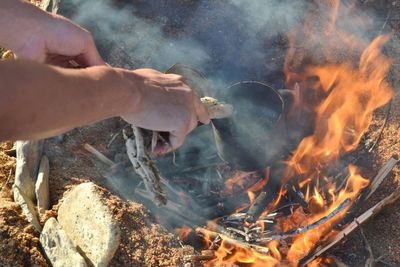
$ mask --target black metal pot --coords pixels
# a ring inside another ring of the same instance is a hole
[[[249,171],[260,170],[283,157],[285,152],[286,135],[284,113],[285,105],[283,97],[275,90],[271,87],[261,82],[249,81],[237,83],[226,89],[222,93],[218,98],[234,106],[234,115],[230,118],[215,120],[212,122],[217,149],[220,157],[227,162],[236,165],[237,168],[244,171]]]
[[[286,131],[284,111],[286,106],[286,102],[280,93],[264,83],[253,81],[243,81],[235,84],[221,91],[217,98],[234,106],[234,115],[230,118],[213,120],[212,125],[217,148],[220,158],[229,163],[235,165],[239,169],[245,171],[252,171],[261,170],[267,166],[285,156]],[[170,68],[165,72],[179,74],[185,77],[186,83],[197,92],[200,96],[209,95],[210,83],[201,72],[191,67],[177,63]]]

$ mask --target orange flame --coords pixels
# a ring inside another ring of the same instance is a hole
[[[245,188],[246,180],[245,178],[249,176],[250,175],[255,174],[255,172],[250,172],[236,171],[230,178],[226,180],[225,185],[226,192],[232,194],[234,190],[234,186],[237,186],[243,189]]]
[[[186,240],[190,233],[192,233],[193,229],[187,226],[185,226],[181,227],[175,228],[175,231],[178,235],[179,239],[183,241]]]
[[[280,230],[284,232],[314,223],[330,214],[349,198],[353,204],[362,189],[368,185],[369,181],[361,176],[355,166],[349,166],[349,177],[345,186],[339,193],[335,195],[335,185],[328,183],[329,188],[319,188],[317,179],[326,179],[326,168],[329,164],[336,163],[342,155],[356,149],[363,135],[370,125],[373,111],[388,102],[393,95],[393,91],[385,80],[385,76],[391,65],[391,61],[380,52],[381,48],[389,39],[388,35],[379,36],[369,44],[357,37],[336,28],[336,22],[339,12],[340,0],[318,1],[319,8],[315,9],[323,15],[313,12],[306,21],[303,30],[295,29],[289,33],[290,48],[287,55],[284,68],[288,87],[300,86],[300,99],[289,115],[293,119],[301,121],[302,116],[313,116],[313,133],[302,139],[287,162],[288,176],[281,179],[288,180],[300,176],[299,185],[305,192],[305,199],[311,207],[311,214],[306,214],[300,206],[288,217],[279,221]],[[245,263],[249,266],[275,266],[280,264],[292,266],[297,266],[300,260],[307,255],[322,240],[331,236],[333,227],[345,215],[350,205],[325,222],[309,230],[290,239],[290,243],[274,241],[265,244],[271,254],[267,255],[260,254],[253,250],[234,245],[227,240],[223,240],[216,254],[218,258],[209,263],[212,267],[226,262]],[[317,266],[319,262],[315,261],[312,266]],[[330,201],[326,201],[323,197],[328,197]],[[282,196],[282,189],[278,201]]]

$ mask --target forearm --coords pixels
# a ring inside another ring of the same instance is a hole
[[[0,123],[2,127],[0,131],[0,140],[34,139],[53,136],[79,126],[120,115],[125,112],[128,106],[134,111],[133,105],[139,106],[140,94],[136,89],[141,80],[135,81],[130,80],[131,84],[127,83],[127,79],[122,78],[123,73],[108,67],[94,67],[80,70],[59,68],[28,61],[13,61],[0,63]]]

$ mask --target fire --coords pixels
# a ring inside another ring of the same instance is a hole
[[[390,87],[384,79],[391,62],[378,52],[381,46],[388,40],[389,36],[380,36],[373,41],[362,54],[358,68],[354,68],[350,63],[344,63],[339,65],[311,66],[305,70],[305,77],[315,76],[319,77],[319,89],[329,93],[325,99],[316,109],[316,117],[314,134],[303,139],[288,163],[300,174],[311,173],[314,168],[336,160],[344,153],[354,150],[357,146],[363,134],[367,130],[372,118],[372,112],[389,101],[393,93]]]
[[[312,116],[314,125],[312,134],[302,139],[287,161],[287,175],[281,179],[287,182],[296,179],[305,196],[305,200],[309,206],[309,212],[298,206],[290,216],[278,221],[279,230],[283,232],[310,225],[326,217],[347,201],[354,202],[362,189],[368,185],[368,180],[361,176],[356,166],[348,166],[349,174],[346,184],[339,192],[335,193],[337,185],[327,182],[327,168],[338,161],[341,156],[356,149],[363,135],[370,125],[373,111],[385,104],[392,98],[393,91],[385,78],[392,62],[380,52],[382,47],[389,39],[388,35],[378,36],[369,44],[357,37],[336,28],[336,22],[339,12],[340,0],[319,1],[317,10],[324,14],[312,13],[307,19],[302,30],[296,29],[289,33],[290,48],[285,61],[285,71],[288,89],[299,85],[301,93],[299,102],[289,116],[301,121],[301,116]],[[273,240],[264,244],[269,250],[269,255],[261,254],[255,250],[234,245],[227,239],[223,239],[216,254],[217,258],[209,262],[207,266],[217,266],[226,262],[237,263],[246,263],[246,266],[297,266],[300,260],[313,250],[317,244],[332,234],[333,228],[343,217],[351,204],[350,204],[323,223],[283,241]],[[244,174],[239,173],[226,183],[228,190],[233,188],[233,184],[239,184]],[[282,189],[275,205],[279,203],[286,191]],[[254,202],[254,194],[249,194],[250,199]],[[319,185],[324,180],[324,186]],[[295,109],[301,110],[296,114]]]
[[[225,188],[228,194],[232,194],[234,191],[234,187],[236,186],[242,189],[244,189],[247,181],[246,180],[247,177],[253,175],[251,174],[255,174],[254,172],[250,172],[236,171],[230,178],[226,180],[225,184]]]
[[[189,235],[189,234],[193,232],[193,229],[187,226],[185,226],[181,227],[175,228],[175,230],[178,235],[179,239],[183,241],[184,240],[186,240]]]

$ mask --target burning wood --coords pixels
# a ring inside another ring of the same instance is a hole
[[[203,250],[201,253],[201,255],[188,255],[184,256],[184,260],[185,262],[202,261],[209,261],[215,259],[215,254],[214,250]]]
[[[214,239],[219,238],[228,244],[253,250],[259,253],[264,254],[268,254],[270,250],[266,247],[261,246],[244,242],[230,237],[224,234],[206,229],[204,228],[196,228],[196,232],[202,235],[208,239]]]
[[[354,207],[360,208],[355,197],[345,199],[340,203],[336,201],[337,205],[335,208],[331,208],[329,213],[321,217],[317,220],[307,225],[302,224],[300,227],[287,231],[279,232],[273,229],[281,229],[278,225],[278,221],[285,221],[285,215],[278,211],[263,215],[254,224],[249,224],[245,221],[249,213],[237,213],[221,218],[218,224],[212,223],[208,226],[212,229],[199,228],[195,229],[209,241],[218,240],[219,245],[215,246],[215,242],[211,242],[212,247],[218,251],[222,249],[231,250],[230,246],[239,247],[247,249],[249,254],[253,251],[273,257],[273,253],[268,245],[272,242],[287,240],[286,246],[290,246],[289,244],[308,233],[312,234],[317,232],[324,233],[328,233],[337,225],[343,221],[339,219],[344,215],[346,211],[354,216]],[[396,190],[390,197],[386,198],[362,215],[357,218],[332,239],[321,238],[321,244],[329,244],[305,256],[299,260],[298,264],[302,266],[307,264],[338,242],[357,227],[361,223],[365,221],[373,215],[380,211],[385,205],[392,203],[400,197],[399,190]],[[395,158],[391,158],[379,171],[375,178],[371,180],[371,187],[366,189],[364,195],[367,196],[372,189],[376,187],[375,185],[380,184],[390,171],[399,161]],[[354,178],[349,178],[346,187],[349,187],[354,182]],[[354,177],[354,170],[350,167],[350,177]],[[210,261],[217,262],[222,261],[222,257]],[[265,196],[265,192],[260,192],[261,200]],[[255,200],[253,205],[258,205],[259,201]],[[335,197],[337,198],[345,191],[342,191]],[[302,208],[297,203],[297,210]]]
[[[274,240],[279,240],[284,239],[298,235],[304,233],[317,227],[325,223],[332,218],[343,211],[351,202],[351,200],[352,199],[348,198],[343,202],[335,209],[332,212],[325,216],[321,218],[317,221],[313,223],[287,232],[276,234],[272,234],[272,235],[268,237],[264,237],[256,240],[258,243],[262,243],[267,242]]]

